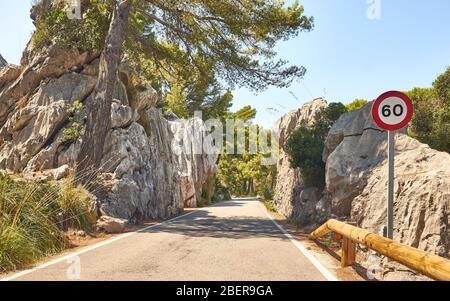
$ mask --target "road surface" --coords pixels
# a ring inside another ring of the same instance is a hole
[[[274,223],[260,203],[255,200],[233,200],[210,207],[200,209],[182,217],[133,233],[128,233],[55,260],[33,269],[7,276],[7,280],[189,280],[333,280],[308,253],[297,245]]]

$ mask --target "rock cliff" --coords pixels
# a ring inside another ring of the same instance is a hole
[[[111,113],[112,125],[108,134],[104,150],[102,168],[97,171],[88,188],[97,196],[99,209],[104,214],[136,222],[149,218],[166,218],[179,213],[185,205],[195,206],[199,196],[212,194],[210,184],[215,172],[214,154],[201,153],[194,156],[185,152],[175,153],[173,145],[178,126],[183,129],[185,122],[168,122],[155,107],[158,97],[152,87],[139,87],[138,92],[132,91],[128,84],[129,72],[120,70]],[[34,49],[31,42],[24,54],[21,66],[8,65],[0,69],[0,170],[29,175],[55,175],[55,170],[69,170],[74,167],[81,143],[83,128],[87,114],[84,102],[88,100],[97,81],[99,53],[62,49],[54,45],[41,49]],[[212,142],[204,128],[198,127],[192,140],[199,139],[207,144]]]
[[[375,125],[371,116],[371,102],[359,110],[344,114],[332,127],[326,140],[323,159],[326,164],[326,186],[324,191],[303,187],[301,173],[289,167],[289,159],[285,153],[281,152],[278,164],[278,174],[276,191],[274,202],[282,214],[314,227],[332,217],[355,222],[358,226],[383,235],[386,221],[387,167],[387,133]],[[446,257],[450,257],[450,154],[436,151],[406,135],[406,129],[397,133],[395,166],[396,176],[395,183],[394,224],[394,240]],[[319,99],[305,105],[299,111],[289,113],[281,119],[277,125],[280,135],[280,145],[284,145],[286,138],[298,125],[302,117],[311,123],[312,112],[327,105]],[[402,269],[396,266],[384,273],[385,279],[398,279],[398,271]]]
[[[332,128],[327,139],[324,157],[326,164],[326,185],[325,194],[331,206],[332,213],[338,217],[350,218],[363,228],[382,234],[386,219],[387,163],[386,157],[387,141],[387,133],[378,128],[373,122],[370,114],[371,103],[360,110],[345,114]],[[437,151],[407,136],[404,131],[397,134],[395,168],[396,173],[395,186],[394,219],[394,239],[412,246],[444,256],[449,256],[450,240],[450,165],[450,154]]]
[[[316,206],[321,198],[321,191],[314,187],[305,189],[301,173],[298,169],[292,169],[290,166],[289,157],[281,147],[277,167],[277,178],[274,196],[274,203],[278,211],[285,216],[298,220],[301,224],[307,224],[312,222],[322,214],[316,211]],[[275,126],[274,131],[279,135],[279,145],[283,146],[292,132],[302,123],[311,124],[314,122],[314,116],[320,109],[324,108],[328,105],[325,100],[319,98],[302,106],[299,110],[290,112],[279,120]]]

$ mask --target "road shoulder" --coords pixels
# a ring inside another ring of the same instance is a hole
[[[267,209],[263,202],[260,202],[261,209],[265,212],[268,217],[270,218],[289,235],[289,237],[299,244],[302,249],[308,254],[313,257],[312,261],[316,260],[315,264],[319,265],[315,267],[325,268],[329,273],[327,280],[338,281],[363,281],[366,280],[351,267],[345,268],[340,268],[340,261],[338,255],[331,252],[324,247],[319,246],[318,244],[308,238],[309,234],[290,223],[288,221],[285,216]]]

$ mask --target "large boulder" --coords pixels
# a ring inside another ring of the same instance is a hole
[[[104,215],[100,217],[96,224],[96,228],[99,230],[104,231],[111,234],[117,234],[122,233],[124,232],[126,227],[127,221],[125,220]]]
[[[301,173],[299,169],[294,169],[290,167],[289,156],[284,152],[283,148],[290,134],[303,123],[311,125],[317,112],[327,107],[327,103],[324,99],[319,98],[302,106],[299,110],[290,112],[280,119],[275,126],[274,131],[279,137],[280,152],[277,167],[277,178],[274,197],[274,204],[279,212],[288,217],[294,219],[303,224],[307,224],[316,220],[316,206],[321,198],[321,192],[318,188],[312,187],[305,187]]]
[[[324,154],[326,165],[326,199],[330,202],[332,213],[337,216],[354,220],[361,227],[382,234],[386,223],[387,169],[387,133],[376,126],[373,122],[370,113],[372,104],[368,104],[360,110],[343,115],[332,128],[327,139]],[[406,129],[398,133],[396,141],[396,149],[395,166],[394,239],[412,246],[444,256],[449,256],[450,238],[449,218],[450,214],[450,164],[450,154],[437,151],[405,135]]]
[[[332,212],[335,216],[342,217],[346,217],[350,215],[352,200],[361,193],[365,186],[367,178],[371,173],[371,169],[382,161],[386,159],[386,154],[383,144],[387,139],[387,133],[376,126],[371,117],[371,103],[359,110],[345,114],[334,124],[329,133],[325,143],[325,147],[323,155],[323,159],[326,164],[326,194],[332,206]]]

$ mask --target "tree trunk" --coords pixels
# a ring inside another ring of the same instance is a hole
[[[113,14],[105,44],[100,60],[98,80],[92,96],[88,98],[86,104],[88,113],[85,131],[82,141],[81,149],[77,159],[76,175],[79,182],[85,183],[90,180],[92,175],[100,168],[106,136],[111,124],[111,109],[113,94],[115,88],[117,76],[117,71],[120,63],[125,32],[128,25],[128,19],[131,6],[131,0],[116,0]]]
[[[255,179],[251,178],[249,180],[249,191],[248,195],[250,196],[253,196],[254,192],[254,180]]]

